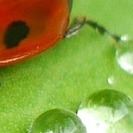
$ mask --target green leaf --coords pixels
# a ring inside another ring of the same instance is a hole
[[[0,133],[26,133],[30,126],[32,122],[37,117],[45,111],[50,109],[57,108],[62,108],[69,109],[73,111],[76,111],[81,101],[87,97],[94,92],[103,89],[113,89],[118,90],[123,92],[133,98],[132,87],[133,89],[133,76],[128,74],[121,69],[118,65],[116,61],[115,54],[115,49],[113,45],[113,41],[106,36],[102,36],[91,28],[86,26],[80,31],[80,33],[73,37],[68,39],[64,39],[52,48],[37,56],[20,64],[0,69]],[[71,20],[77,16],[86,16],[90,19],[94,20],[103,25],[107,28],[112,32],[119,34],[127,34],[133,38],[133,7],[133,0],[74,0],[72,13],[71,16]],[[113,77],[113,84],[108,83],[111,77]]]

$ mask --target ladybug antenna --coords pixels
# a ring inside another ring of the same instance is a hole
[[[74,21],[73,21],[65,35],[66,38],[68,38],[78,33],[80,30],[84,25],[88,25],[99,32],[99,33],[103,35],[106,34],[110,36],[111,38],[117,42],[122,41],[126,41],[121,38],[123,37],[112,33],[103,26],[94,21],[90,20],[85,17],[77,17],[79,18],[75,18]]]

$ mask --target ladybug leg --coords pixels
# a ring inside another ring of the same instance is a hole
[[[90,20],[85,17],[78,17],[80,18],[76,18],[72,23],[70,27],[66,33],[65,36],[66,38],[70,38],[72,36],[76,35],[84,25],[87,25],[98,31],[99,33],[103,35],[103,34],[107,34],[109,36],[114,40],[117,42],[122,41],[126,41],[124,40],[123,40],[123,36],[121,36],[114,34],[109,31],[103,26],[94,21]]]
[[[69,38],[77,34],[80,30],[86,23],[86,18],[85,17],[81,17],[79,18],[75,18],[70,26],[67,31],[65,35],[65,38]]]

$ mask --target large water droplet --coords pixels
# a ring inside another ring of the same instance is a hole
[[[124,94],[120,92],[113,90],[103,90],[101,91],[96,93],[92,95],[82,103],[77,113],[80,118],[85,126],[86,126],[87,132],[88,133],[133,133],[133,104],[130,98]]]
[[[127,42],[129,43],[125,43],[122,47],[117,49],[116,54],[116,59],[118,63],[119,66],[125,71],[130,74],[133,74],[133,42]]]
[[[77,116],[77,115],[72,112],[60,109],[52,109],[54,110],[50,110],[44,113],[37,118],[33,124],[31,129],[30,129],[29,133],[86,133],[86,132],[85,128],[80,120]]]

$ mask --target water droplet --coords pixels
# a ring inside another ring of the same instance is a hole
[[[133,53],[131,52],[126,52],[128,53],[124,53],[117,58],[117,61],[120,67],[124,70],[130,74],[133,74]]]
[[[126,44],[121,47],[122,48],[117,49],[116,54],[116,59],[119,66],[125,71],[129,74],[133,74],[133,43],[128,43],[130,44]]]
[[[54,110],[50,110],[44,113],[37,118],[33,124],[29,132],[30,133],[86,133],[85,127],[83,125],[81,121],[78,117],[77,115],[72,112],[60,109],[52,109]]]
[[[115,79],[113,75],[109,76],[111,77],[108,77],[107,81],[109,85],[112,85],[110,86],[114,85],[115,81]]]
[[[85,126],[87,130],[87,133],[133,133],[133,104],[130,98],[124,94],[120,92],[113,90],[102,90],[102,91],[95,93],[92,95],[82,103],[79,109],[77,114],[80,118]]]
[[[130,41],[132,39],[129,37],[130,36],[126,34],[126,35],[121,36],[121,41],[126,42]]]

